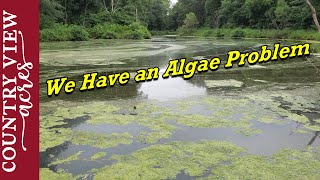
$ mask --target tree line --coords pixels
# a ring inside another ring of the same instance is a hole
[[[320,8],[320,2],[308,0],[179,0],[174,6],[170,7],[170,0],[40,0],[41,28],[47,28],[51,26],[55,23],[74,24],[90,27],[100,23],[109,23],[127,25],[137,21],[148,27],[149,30],[176,30],[183,25],[188,13],[194,13],[198,22],[196,27],[201,27],[220,28],[225,27],[229,28],[238,27],[261,28],[266,29],[270,28],[275,29],[291,28],[298,29],[307,29],[314,26],[314,22],[308,2],[313,4],[314,12],[319,12]]]
[[[171,9],[169,14],[170,22],[169,29],[176,29],[183,25],[187,14],[191,12],[194,13],[198,21],[198,27],[223,28],[245,27],[259,29],[281,29],[285,28],[300,29],[308,29],[314,26],[314,22],[307,2],[310,2],[314,8],[315,12],[319,12],[320,8],[320,1],[302,0],[181,0]]]
[[[93,27],[98,24],[102,24],[107,23],[111,24],[128,25],[137,22],[148,27],[148,29],[155,30],[163,30],[167,29],[166,22],[169,10],[170,2],[169,0],[40,0],[40,29],[50,28],[51,27],[58,23],[63,24],[69,24],[80,25],[86,27]]]

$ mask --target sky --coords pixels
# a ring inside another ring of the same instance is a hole
[[[172,4],[174,4],[179,0],[171,0]]]

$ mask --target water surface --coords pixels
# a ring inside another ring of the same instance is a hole
[[[170,59],[185,58],[189,61],[219,57],[224,63],[227,58],[227,52],[235,49],[243,51],[259,50],[261,45],[272,45],[279,41],[261,40],[198,39],[179,39],[156,38],[149,40],[134,41],[130,40],[97,40],[85,42],[71,42],[41,43],[40,63],[41,69],[40,75],[41,87],[41,137],[40,168],[48,168],[54,172],[63,172],[72,174],[74,178],[93,178],[106,168],[118,162],[113,155],[128,155],[155,146],[172,142],[193,142],[198,143],[204,140],[223,142],[228,142],[245,149],[247,154],[270,157],[285,148],[304,150],[307,146],[316,147],[320,145],[319,135],[320,127],[320,76],[315,67],[320,68],[320,64],[316,52],[320,48],[320,44],[311,44],[313,55],[307,57],[281,60],[252,67],[236,67],[226,70],[222,67],[217,71],[197,74],[189,80],[178,77],[141,83],[136,83],[132,78],[126,86],[115,85],[111,88],[97,89],[93,91],[81,92],[77,90],[69,95],[62,93],[58,96],[48,97],[46,93],[46,80],[59,77],[66,77],[77,82],[77,88],[81,86],[83,73],[96,72],[105,75],[112,73],[127,71],[134,75],[136,70],[157,67],[161,68],[160,75],[164,72]],[[205,171],[199,176],[195,176],[182,170],[176,173],[176,179],[194,179],[201,176],[206,177],[211,175],[210,171]],[[114,135],[104,146],[102,141],[94,140],[93,136],[99,139],[101,134],[107,137]],[[98,152],[106,152],[106,156],[93,160],[89,157]],[[79,138],[91,139],[90,143],[78,142]],[[282,41],[281,44],[287,45],[295,44],[299,42]],[[53,163],[66,158],[67,162]],[[81,136],[73,133],[84,132]],[[79,156],[71,157],[81,151]],[[216,86],[227,82],[228,85]],[[233,82],[241,83],[240,87]],[[100,142],[101,146],[94,145]]]

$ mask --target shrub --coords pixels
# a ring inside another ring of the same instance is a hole
[[[129,32],[125,33],[124,38],[127,39],[143,39],[143,34],[137,31],[127,31]]]
[[[101,39],[115,39],[119,38],[128,39],[147,39],[151,38],[151,35],[147,28],[137,23],[133,23],[128,26],[127,25],[111,24],[102,24],[104,25],[99,24],[90,29],[90,33],[92,38]]]
[[[68,26],[59,24],[54,27],[55,28],[45,29],[41,30],[40,35],[40,40],[43,41],[82,41],[89,40],[89,38],[102,39],[116,39],[120,38],[127,39],[150,39],[151,35],[147,28],[137,23],[133,23],[129,25],[109,24],[98,24],[91,28],[87,31],[84,27],[76,25],[72,25]]]
[[[44,29],[40,31],[40,40],[43,41],[66,41],[71,40],[72,36],[71,32],[69,27],[64,25],[58,24],[51,28],[45,29]]]
[[[242,37],[251,38],[260,38],[281,39],[287,39],[306,40],[316,40],[320,41],[320,33],[314,30],[300,30],[284,29],[280,30],[272,29],[252,29],[248,28],[240,29],[232,29],[226,28],[218,29],[200,28],[194,33],[192,33],[196,36],[206,37],[209,36],[219,37],[219,38],[223,37],[242,38]]]
[[[51,28],[40,30],[40,41],[84,41],[89,39],[89,35],[88,33],[83,27],[74,25],[69,26],[65,25],[58,24]]]
[[[118,39],[118,35],[114,32],[110,31],[106,31],[102,34],[104,35],[100,38],[105,39]]]
[[[89,34],[83,27],[74,25],[70,27],[71,29],[71,35],[72,35],[70,40],[75,41],[84,41],[89,40]]]
[[[217,37],[222,38],[225,36],[224,33],[220,30],[218,30],[216,34]]]
[[[288,34],[289,34],[287,30],[279,30],[281,31],[276,31],[275,36],[274,34],[274,38],[279,39],[287,39],[288,38]]]
[[[237,29],[232,33],[231,37],[234,38],[241,38],[245,37],[245,32],[243,30]]]

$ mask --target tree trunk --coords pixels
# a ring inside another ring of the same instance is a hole
[[[69,23],[68,22],[67,17],[68,19],[67,12],[67,0],[65,0],[65,24]]]
[[[85,7],[84,13],[83,24],[84,28],[85,27],[86,21],[87,10],[88,6],[91,2],[91,0],[88,2],[88,0],[84,1],[86,2]]]
[[[306,2],[309,6],[311,10],[313,19],[318,31],[319,33],[320,31],[320,27],[316,12],[315,8],[313,6],[310,1],[311,0],[306,0]]]
[[[83,25],[85,27],[86,20],[87,6],[87,0],[85,1],[86,3],[84,11]]]
[[[137,23],[138,21],[138,12],[137,7],[135,13],[135,19]]]
[[[112,7],[111,12],[114,12],[114,0],[111,0],[111,9]]]

